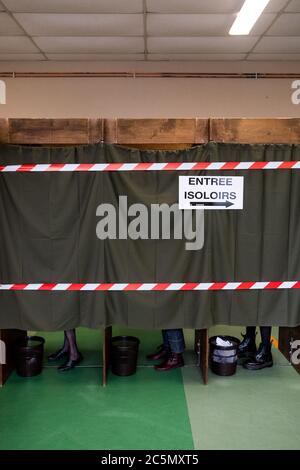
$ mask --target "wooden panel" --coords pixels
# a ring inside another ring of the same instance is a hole
[[[12,329],[10,330],[0,330],[0,340],[5,343],[6,351],[6,364],[0,364],[0,385],[2,387],[15,367],[15,359],[14,355],[16,342],[26,335],[26,331]]]
[[[32,144],[46,144],[51,142],[51,127],[52,121],[47,119],[9,119],[9,143]]]
[[[110,143],[131,144],[182,144],[205,143],[208,139],[208,119],[105,119],[105,141]]]
[[[107,384],[107,380],[110,362],[110,350],[112,334],[112,326],[111,326],[104,328],[102,331],[102,339],[103,343],[102,350],[102,386],[106,386]]]
[[[195,343],[194,345],[195,351],[199,356],[199,366],[201,373],[204,385],[208,385],[208,380],[209,358],[209,340],[208,329],[196,329],[195,332]]]
[[[53,119],[51,123],[51,128],[50,143],[62,144],[66,144],[89,143],[89,123],[87,119]]]
[[[9,141],[8,124],[8,119],[5,119],[1,118],[0,121],[0,143],[6,143]]]
[[[291,343],[295,340],[300,340],[300,326],[292,328],[288,327],[280,327],[279,330],[279,343],[278,347],[279,349],[289,362],[291,361]],[[300,364],[292,364],[296,371],[300,374]]]
[[[300,143],[300,119],[248,119],[210,119],[210,140],[218,142],[249,143]]]
[[[104,122],[105,120],[101,118],[97,119],[89,119],[88,122],[88,127],[89,131],[88,140],[89,143],[95,143],[99,142],[104,141]]]
[[[89,142],[89,123],[87,119],[9,119],[9,143],[16,144],[70,144],[83,144]]]

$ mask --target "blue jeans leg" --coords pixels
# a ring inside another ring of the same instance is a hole
[[[178,354],[183,352],[185,348],[185,343],[184,339],[183,330],[181,329],[169,329],[167,330],[162,330],[162,333],[165,347],[171,350],[171,352]]]
[[[168,350],[169,348],[170,350],[170,347],[168,339],[167,332],[169,330],[162,330],[162,334],[163,340],[164,348]]]

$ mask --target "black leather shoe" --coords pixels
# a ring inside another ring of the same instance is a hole
[[[83,357],[80,353],[78,359],[74,360],[70,359],[65,363],[62,365],[58,367],[58,371],[61,372],[66,372],[74,368],[83,360]]]
[[[149,360],[153,361],[165,359],[170,353],[168,352],[170,351],[165,348],[164,344],[163,344],[159,346],[158,347],[155,352],[152,353],[147,355],[146,358]]]
[[[68,351],[65,351],[62,347],[61,349],[52,354],[48,356],[48,361],[50,362],[54,362],[62,359],[67,357],[68,355]]]
[[[269,345],[265,345],[261,343],[258,349],[257,353],[253,359],[248,359],[243,365],[243,367],[249,370],[258,370],[273,366],[273,360],[271,352],[271,348],[272,344],[270,343]]]
[[[243,338],[243,340],[239,345],[237,354],[238,356],[238,364],[242,364],[248,359],[253,359],[255,356],[257,352],[256,344],[255,342],[255,338],[247,336],[242,334]]]

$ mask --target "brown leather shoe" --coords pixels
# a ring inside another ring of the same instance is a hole
[[[170,354],[166,359],[165,361],[158,365],[154,366],[155,370],[158,371],[168,371],[176,368],[183,367],[184,365],[183,355],[182,354],[170,353]]]
[[[165,346],[163,344],[159,346],[158,347],[155,352],[152,353],[146,356],[147,359],[153,361],[166,359],[169,354],[169,352],[166,348],[165,350]]]

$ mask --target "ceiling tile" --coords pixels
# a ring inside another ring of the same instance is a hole
[[[14,16],[26,31],[29,34],[35,36],[41,35],[54,36],[104,36],[143,35],[143,14],[55,14],[23,13],[16,13]]]
[[[298,54],[258,54],[252,53],[254,54],[249,54],[247,60],[254,61],[300,61],[300,53]]]
[[[6,13],[0,13],[0,35],[24,35],[24,33],[22,30],[10,15]]]
[[[34,12],[57,13],[135,13],[143,12],[143,0],[1,0],[6,5],[8,9],[14,12]]]
[[[144,60],[144,53],[138,54],[129,54],[123,53],[125,54],[47,54],[47,59],[55,61],[129,61]]]
[[[266,7],[264,11],[265,12],[273,12],[277,13],[278,12],[286,6],[288,0],[270,0],[269,4]]]
[[[45,57],[41,54],[35,53],[37,54],[24,53],[26,54],[10,54],[0,53],[0,61],[38,61],[45,60]]]
[[[148,54],[147,59],[153,61],[211,61],[227,61],[244,60],[246,54],[178,54]]]
[[[147,32],[149,36],[226,36],[228,33],[233,23],[236,16],[233,14],[147,14]],[[251,35],[262,35],[266,30],[275,18],[275,14],[266,14],[261,16],[259,20],[251,32]]]
[[[176,13],[237,13],[241,8],[245,0],[171,0],[146,0],[147,10],[149,12]],[[265,13],[278,13],[286,4],[288,0],[271,0],[265,9]],[[295,2],[299,2],[300,0],[294,0]]]
[[[149,12],[176,13],[235,13],[239,11],[244,1],[244,0],[199,0],[146,0],[147,10]]]
[[[253,52],[278,53],[296,53],[300,52],[300,37],[263,37],[255,48]]]
[[[267,35],[278,36],[300,36],[300,13],[286,13],[279,16],[279,17],[269,30],[268,29]]]
[[[203,36],[216,35],[221,36],[227,34],[233,22],[235,17],[234,15],[218,14],[214,15],[208,14],[147,14],[147,32],[149,36]]]
[[[39,51],[30,40],[29,38],[22,36],[0,36],[0,53],[23,53],[39,52]]]
[[[143,38],[133,37],[51,37],[35,37],[35,41],[42,50],[48,53],[111,53],[119,52],[130,53],[140,53],[144,52],[144,43]]]
[[[153,37],[148,38],[148,49],[149,53],[228,53],[237,53],[248,52],[254,45],[257,40],[257,37],[250,37],[248,36],[238,37],[229,36],[227,37]]]
[[[300,12],[300,0],[292,0],[288,5],[285,11],[290,12]]]
[[[260,16],[250,32],[250,36],[259,36],[263,35],[270,26],[276,17],[276,13],[265,13]]]

